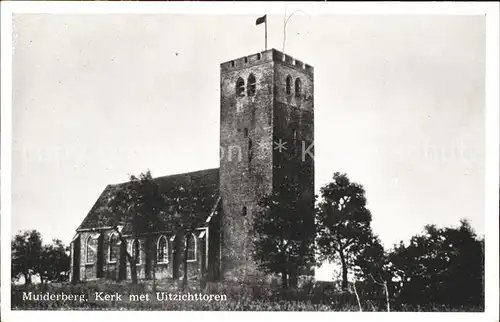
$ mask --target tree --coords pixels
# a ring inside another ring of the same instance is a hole
[[[390,312],[390,305],[389,301],[392,276],[391,265],[388,254],[385,250],[378,236],[374,235],[362,249],[354,260],[355,268],[357,268],[357,276],[362,282],[364,286],[364,294],[362,295],[372,298],[380,298],[379,294],[379,290],[382,289],[386,310]]]
[[[151,173],[149,170],[136,176],[132,175],[129,177],[130,182],[116,187],[110,195],[107,206],[111,215],[111,224],[118,237],[123,245],[128,244],[122,233],[123,227],[128,226],[131,228],[132,237],[134,241],[140,234],[149,233],[161,222],[161,215],[165,208],[166,200],[160,191],[159,186],[152,177]],[[131,269],[131,277],[133,285],[137,283],[137,272],[135,259],[125,246],[125,254]],[[153,276],[155,276],[155,269],[156,265],[153,265]]]
[[[427,225],[423,232],[412,237],[408,246],[401,242],[390,254],[390,260],[394,267],[394,273],[402,285],[398,295],[398,302],[413,305],[438,304],[451,305],[455,307],[466,305],[482,305],[484,301],[484,240],[478,238],[466,220],[461,220],[459,228],[438,228],[433,225]]]
[[[453,249],[455,257],[449,259],[449,265],[446,276],[446,302],[455,305],[484,305],[484,281],[485,257],[484,238],[479,238],[474,231],[466,219],[462,219],[458,228],[448,227],[444,229],[444,238],[441,245],[442,252],[448,252]],[[462,291],[467,289],[467,293]]]
[[[51,244],[43,246],[41,260],[40,275],[42,282],[53,281],[60,281],[62,277],[62,273],[66,273],[70,268],[70,257],[68,253],[68,247],[65,247],[61,240],[55,238]]]
[[[317,208],[316,215],[316,219],[318,227],[318,233],[317,242],[321,260],[335,261],[339,259],[342,267],[342,290],[348,291],[348,271],[357,256],[369,243],[372,239],[371,220],[371,213],[366,207],[365,189],[359,184],[351,182],[347,175],[336,172],[333,176],[333,182],[327,184],[320,189],[322,199]]]
[[[314,214],[305,204],[301,202],[299,185],[289,180],[281,186],[280,190],[264,197],[259,202],[260,210],[254,218],[253,225],[253,232],[254,258],[258,263],[260,269],[267,273],[281,274],[283,288],[288,288],[289,277],[295,277],[299,272],[308,270],[315,264],[314,241],[315,235]]]
[[[108,212],[112,214],[111,223],[112,227],[116,231],[121,242],[126,245],[121,229],[126,226],[130,226],[133,240],[142,234],[149,235],[160,227],[168,231],[172,231],[178,238],[182,237],[186,246],[189,236],[194,232],[198,225],[198,214],[204,211],[200,208],[205,202],[206,195],[202,187],[192,187],[188,189],[181,186],[175,186],[169,191],[161,191],[149,170],[137,176],[130,176],[130,181],[126,184],[117,186],[109,196],[108,205]],[[125,254],[131,266],[132,283],[137,283],[137,272],[133,257],[126,248]],[[187,266],[188,248],[184,247],[184,267],[183,288],[187,287]],[[153,277],[155,276],[156,262],[155,258],[153,269]]]
[[[12,273],[12,277],[24,276],[25,284],[31,284],[31,280],[32,276],[40,272],[40,260],[42,256],[42,238],[40,233],[35,230],[30,230],[28,231],[19,232],[14,238],[11,243],[12,257],[11,267]]]
[[[379,280],[388,280],[391,278],[390,265],[388,254],[385,250],[378,236],[373,235],[368,241],[363,248],[357,255],[354,261],[356,268],[358,268],[357,274],[358,278],[369,279],[373,277]]]
[[[197,214],[205,212],[204,211],[201,206],[206,203],[205,198],[208,197],[203,189],[205,187],[176,187],[167,193],[168,197],[168,202],[170,209],[168,212],[169,216],[168,222],[170,223],[169,229],[176,233],[177,238],[181,237],[184,242],[183,247],[184,252],[183,257],[183,275],[182,288],[186,289],[188,285],[188,244],[190,236],[194,233],[199,223],[197,220],[199,219]]]

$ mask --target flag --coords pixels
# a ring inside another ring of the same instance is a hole
[[[262,23],[266,22],[267,15],[263,15],[265,16],[259,17],[256,21],[256,25],[258,25]]]

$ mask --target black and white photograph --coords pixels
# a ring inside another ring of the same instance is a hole
[[[78,4],[55,11],[56,5],[17,12],[10,5],[8,19],[2,26],[2,77],[2,318],[20,311],[307,311],[340,312],[474,312],[470,320],[498,321],[499,280],[498,261],[498,103],[487,98],[498,93],[498,57],[489,55],[490,9],[498,9],[498,3],[463,14],[412,12],[366,12],[323,3],[248,3],[240,5],[226,3],[180,5],[155,4],[155,10],[145,4],[85,6],[85,12],[78,12]],[[497,60],[493,77],[487,63]]]

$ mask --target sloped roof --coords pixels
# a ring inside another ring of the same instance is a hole
[[[219,168],[198,171],[153,178],[160,188],[160,191],[168,197],[170,192],[175,190],[184,189],[188,195],[193,197],[194,209],[196,209],[196,223],[202,225],[213,209],[216,205],[219,194]],[[93,229],[111,226],[111,214],[107,207],[107,203],[112,193],[118,188],[130,182],[120,183],[121,184],[108,185],[101,194],[77,230]],[[131,229],[127,224],[122,232],[126,233]],[[157,227],[159,231],[164,227]]]

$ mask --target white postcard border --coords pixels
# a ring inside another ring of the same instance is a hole
[[[2,108],[1,121],[1,169],[3,174],[1,182],[1,239],[2,280],[1,295],[2,320],[7,322],[28,320],[49,321],[56,319],[63,319],[86,322],[90,319],[104,320],[117,319],[128,321],[150,319],[184,319],[200,321],[241,318],[264,319],[284,319],[286,314],[298,314],[298,312],[174,312],[96,311],[10,311],[10,288],[11,191],[12,69],[12,13],[51,13],[110,14],[154,13],[225,14],[283,14],[285,7],[289,10],[300,8],[310,14],[384,14],[469,15],[486,14],[487,20],[486,101],[486,154],[485,221],[486,259],[485,286],[486,300],[484,313],[421,313],[417,314],[408,312],[376,313],[339,312],[317,313],[303,313],[302,318],[312,318],[325,321],[340,320],[366,320],[395,321],[447,320],[460,321],[498,321],[499,313],[499,269],[498,265],[499,251],[498,217],[499,183],[499,105],[498,92],[499,86],[499,32],[499,3],[449,2],[425,3],[419,2],[401,3],[359,2],[355,3],[341,2],[330,3],[326,2],[302,3],[256,2],[252,3],[220,2],[65,2],[22,2],[2,1],[1,6],[1,34],[2,38],[1,57],[1,104]]]

